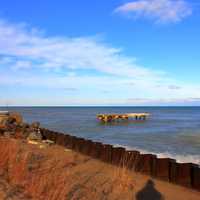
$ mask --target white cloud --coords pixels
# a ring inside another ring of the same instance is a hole
[[[187,105],[200,105],[200,98],[194,98],[190,97],[184,98],[177,98],[175,97],[171,98],[168,97],[164,98],[133,98],[127,99],[127,100],[125,104],[130,105],[154,105],[152,106],[161,105],[180,105],[178,106]]]
[[[157,23],[171,23],[178,22],[182,20],[186,17],[192,14],[192,9],[190,5],[184,0],[139,0],[137,1],[130,2],[122,5],[115,10],[115,12],[121,13],[123,14],[127,14],[127,16],[137,18],[145,18],[154,20]]]
[[[28,102],[35,105],[41,103],[61,105],[68,104],[98,104],[128,104],[127,99],[139,99],[131,102],[136,104],[140,101],[142,105],[152,101],[163,102],[163,96],[167,99],[189,99],[193,98],[193,101],[200,98],[198,91],[200,87],[179,82],[170,78],[166,73],[150,69],[146,67],[138,65],[135,58],[129,57],[125,55],[122,49],[113,47],[94,37],[81,37],[77,38],[59,37],[49,37],[37,30],[24,25],[18,25],[0,20],[0,25],[0,86],[6,88],[15,88],[16,91],[27,92],[34,88],[36,92],[28,100],[24,97],[10,95],[12,102],[16,100],[16,104],[21,105]],[[56,97],[55,94],[59,95],[53,104],[53,102]],[[79,92],[73,93],[74,89]],[[109,91],[106,95],[104,91]],[[4,102],[1,97],[0,102]],[[39,90],[41,94],[38,96]],[[66,88],[72,88],[67,90]],[[68,95],[74,95],[73,97]]]
[[[124,55],[122,50],[118,48],[114,48],[108,45],[94,37],[66,38],[68,37],[49,37],[39,34],[41,32],[29,30],[26,26],[11,24],[4,21],[0,21],[0,55],[2,55],[2,59],[10,58],[7,64],[12,64],[15,69],[24,68],[29,68],[33,67],[46,69],[85,70],[91,70],[111,75],[134,77],[156,77],[159,72],[152,71],[136,64],[135,59]]]

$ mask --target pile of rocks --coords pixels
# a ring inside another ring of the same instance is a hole
[[[31,124],[24,123],[23,120],[22,116],[18,113],[14,112],[0,111],[0,134],[6,137],[11,137],[19,139],[25,139],[37,141],[41,141],[42,140],[42,136],[40,130],[40,124],[39,122],[35,122]]]

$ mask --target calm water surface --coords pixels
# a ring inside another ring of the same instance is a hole
[[[51,129],[94,140],[115,145],[124,146],[131,149],[137,149],[146,152],[156,153],[159,157],[164,157],[168,156],[173,157],[182,162],[194,162],[200,164],[200,107],[11,107],[7,108],[0,108],[0,110],[11,110],[19,112],[22,114],[27,122],[39,121],[43,127]],[[96,119],[96,114],[101,113],[127,113],[130,112],[150,112],[151,116],[146,122],[137,122],[133,121],[108,124],[101,124]]]

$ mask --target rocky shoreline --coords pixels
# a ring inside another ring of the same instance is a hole
[[[129,151],[124,148],[120,147],[113,147],[112,145],[95,142],[74,136],[49,130],[44,128],[40,128],[40,124],[37,122],[30,125],[22,122],[22,117],[18,117],[16,121],[17,114],[11,115],[4,121],[4,127],[1,127],[0,132],[2,136],[9,137],[24,140],[26,140],[31,143],[42,142],[48,144],[54,143],[63,147],[74,151],[91,157],[97,159],[106,163],[114,165],[118,167],[125,168],[131,171],[137,172],[148,175],[155,178],[169,182],[175,184],[194,189],[200,191],[200,169],[198,165],[191,163],[177,163],[176,160],[168,158],[157,158],[156,155],[148,154],[142,154],[137,151]]]

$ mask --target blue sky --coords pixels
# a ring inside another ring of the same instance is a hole
[[[50,1],[44,0],[24,1],[9,0],[1,2],[0,15],[0,105],[124,105],[200,105],[200,81],[199,77],[200,71],[200,3],[196,0],[137,0],[133,1],[119,0],[102,1],[54,0]]]

